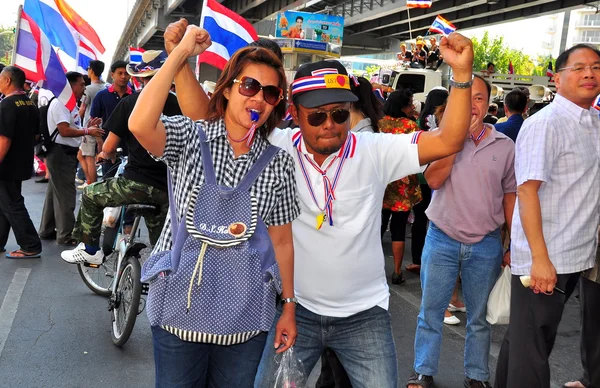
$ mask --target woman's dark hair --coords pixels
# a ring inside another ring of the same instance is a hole
[[[378,122],[383,116],[383,104],[375,94],[374,94],[371,83],[364,77],[355,77],[359,84],[357,87],[352,81],[351,84],[351,88],[353,93],[358,97],[358,101],[352,103],[353,108],[361,111],[366,117],[370,119],[372,128],[374,132],[379,132]]]
[[[245,67],[251,64],[264,65],[273,69],[279,74],[279,81],[278,85],[282,90],[284,95],[267,120],[259,129],[258,132],[265,137],[280,123],[285,114],[286,108],[286,78],[281,61],[277,57],[273,52],[267,49],[259,47],[245,47],[235,52],[226,65],[222,73],[217,82],[213,95],[209,101],[208,110],[209,114],[208,119],[213,121],[224,117],[228,105],[228,101],[224,94],[225,90],[234,86],[233,80],[238,77]]]
[[[281,62],[283,62],[283,54],[279,45],[274,41],[270,39],[266,38],[259,38],[258,40],[253,42],[248,45],[251,47],[260,47],[265,48],[270,50],[278,57]]]
[[[419,125],[422,130],[426,130],[433,129],[428,127],[427,121],[427,117],[430,115],[435,114],[436,108],[444,104],[449,96],[449,92],[444,89],[434,89],[429,92],[426,99],[425,104],[421,111],[419,118]]]
[[[395,118],[408,117],[408,115],[401,110],[411,105],[411,100],[414,94],[411,90],[407,89],[399,89],[389,94],[389,95],[385,103],[384,110],[385,115]]]

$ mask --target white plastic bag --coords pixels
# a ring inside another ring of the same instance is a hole
[[[489,295],[487,307],[487,321],[491,324],[508,324],[510,316],[511,282],[511,271],[509,266],[505,266],[501,274]]]
[[[120,215],[121,211],[121,207],[108,207],[103,209],[103,225],[107,227],[114,228]]]
[[[275,384],[273,388],[307,388],[307,384],[306,377],[302,363],[296,356],[292,347],[284,352],[282,353],[280,362],[276,374]]]

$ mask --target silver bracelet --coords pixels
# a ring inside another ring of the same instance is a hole
[[[282,305],[288,303],[292,303],[297,304],[298,302],[298,301],[296,297],[291,297],[293,298],[289,298],[281,299],[281,301]]]
[[[472,75],[472,77],[470,81],[464,82],[458,82],[454,80],[453,76],[450,78],[449,83],[450,87],[453,87],[459,89],[467,89],[471,87],[474,81],[474,75]]]

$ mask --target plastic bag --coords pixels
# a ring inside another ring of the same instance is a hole
[[[296,357],[293,347],[282,353],[282,354],[276,374],[275,384],[273,388],[307,388],[307,382],[303,366],[300,360]]]
[[[510,316],[511,282],[511,271],[509,266],[505,266],[502,273],[498,279],[491,292],[488,299],[486,320],[491,324],[508,324]]]
[[[121,207],[106,207],[108,208],[104,208],[103,213],[104,215],[102,224],[107,227],[114,228],[116,225],[117,221],[119,218],[121,211]]]

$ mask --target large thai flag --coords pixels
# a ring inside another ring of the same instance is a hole
[[[430,8],[432,5],[432,0],[407,0],[406,3],[407,8]]]
[[[455,31],[456,31],[457,27],[444,18],[442,16],[438,15],[429,30],[429,31],[437,33],[444,35],[448,35]]]
[[[43,88],[50,90],[71,112],[76,106],[76,99],[66,77],[62,65],[49,40],[33,20],[33,19],[22,10],[19,27],[18,40],[16,43],[16,54],[15,65],[22,69],[26,74],[27,79],[34,82],[43,81]]]
[[[208,49],[199,56],[199,62],[209,64],[222,70],[232,55],[239,49],[258,39],[257,33],[249,22],[239,15],[218,3],[216,0],[205,0],[202,12],[200,26],[206,30],[210,35],[212,44]]]
[[[85,73],[91,60],[96,59],[106,51],[94,29],[63,0],[26,0],[24,6],[25,11],[36,23],[39,27],[47,36],[52,45],[60,49],[60,54],[68,56],[70,60],[66,61],[72,63],[77,70]]]

